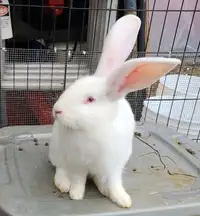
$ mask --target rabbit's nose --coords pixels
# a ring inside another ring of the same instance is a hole
[[[57,110],[55,110],[55,115],[61,114],[62,112],[63,111]]]

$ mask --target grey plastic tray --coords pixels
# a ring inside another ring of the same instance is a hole
[[[134,139],[133,151],[133,155],[124,173],[124,184],[127,191],[131,196],[133,201],[133,206],[129,209],[121,209],[100,194],[92,183],[88,181],[84,200],[80,201],[74,201],[69,199],[67,194],[61,194],[55,188],[52,181],[54,173],[54,169],[48,161],[48,144],[51,134],[51,126],[35,126],[11,127],[0,130],[0,207],[9,214],[15,216],[38,216],[91,215],[152,215],[159,214],[159,216],[173,214],[184,216],[185,215],[200,215],[200,184],[199,180],[200,160],[200,146],[183,136],[160,125],[148,124],[137,127],[137,131],[141,137]],[[35,145],[34,138],[38,139],[39,145]],[[160,152],[161,162],[157,151],[153,150],[152,147]],[[138,139],[142,139],[145,143]]]

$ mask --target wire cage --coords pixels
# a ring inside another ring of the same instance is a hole
[[[112,25],[119,17],[129,13],[137,14],[143,20],[136,45],[133,50],[131,57],[152,56],[177,57],[182,60],[181,65],[169,74],[147,89],[129,94],[127,98],[130,103],[138,123],[151,122],[165,125],[185,135],[198,142],[200,138],[199,91],[200,87],[199,76],[199,42],[197,22],[199,15],[200,3],[196,0],[188,1],[180,0],[176,1],[136,0],[123,1],[113,0],[86,0],[82,1],[76,0],[51,1],[45,0],[39,1],[9,0],[13,33],[13,38],[6,40],[1,40],[1,94],[0,119],[1,127],[19,125],[43,125],[52,123],[51,110],[54,103],[63,90],[80,77],[94,73],[100,56],[104,38]]]

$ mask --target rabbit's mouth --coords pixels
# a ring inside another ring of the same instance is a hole
[[[64,111],[61,109],[57,107],[56,108],[54,107],[53,111],[53,115],[54,119],[58,121],[63,124],[63,125],[69,129],[73,130],[78,129],[79,125],[78,126],[78,122],[75,117],[74,114],[68,111],[69,112]],[[66,113],[71,113],[68,115],[66,115]]]
[[[67,116],[57,116],[56,119],[62,123],[65,127],[71,130],[75,130],[80,129],[80,125],[79,125],[77,120],[74,119]]]
[[[80,129],[78,124],[76,123],[78,122],[73,123],[75,122],[71,123],[73,122],[66,122],[68,123],[64,125],[69,129],[73,130],[77,130]]]

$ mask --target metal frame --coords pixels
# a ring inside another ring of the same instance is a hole
[[[6,108],[5,97],[5,90],[4,92],[2,86],[3,84],[3,78],[5,70],[5,40],[2,40],[1,27],[2,23],[1,22],[1,17],[0,20],[0,91],[1,89],[0,96],[0,126],[2,127],[7,126]]]

